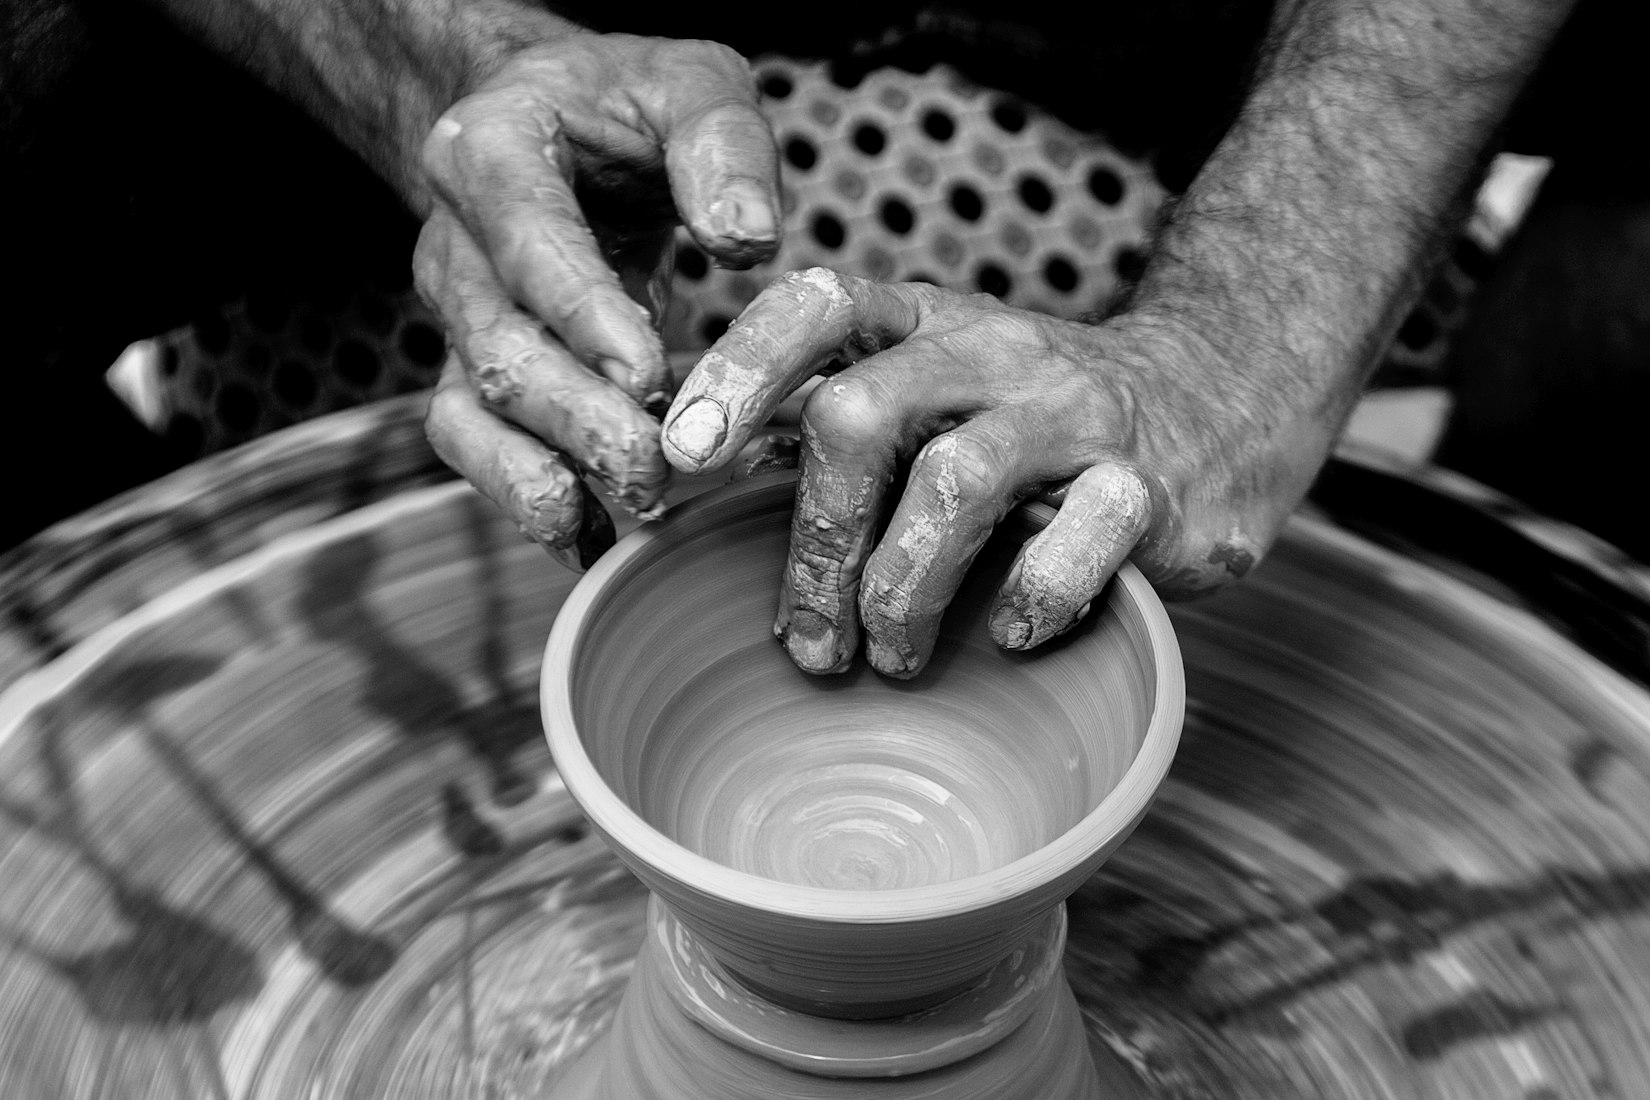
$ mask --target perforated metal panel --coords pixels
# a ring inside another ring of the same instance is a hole
[[[226,305],[220,313],[161,336],[151,369],[159,397],[152,392],[146,420],[206,454],[308,418],[432,386],[445,352],[445,340],[436,321],[411,290],[363,286],[347,296],[300,301],[257,294]],[[130,378],[125,386],[144,384]]]
[[[1123,278],[1135,276],[1143,265],[1146,232],[1166,195],[1144,160],[1125,156],[1096,135],[1083,134],[1011,95],[980,88],[943,65],[919,75],[891,68],[871,72],[850,88],[833,81],[829,65],[765,57],[755,66],[783,159],[786,239],[776,260],[745,274],[713,269],[684,233],[678,255],[677,300],[665,327],[668,345],[681,348],[705,347],[775,274],[816,264],[881,280],[930,282],[955,289],[989,292],[1015,305],[1071,318],[1104,307]]]

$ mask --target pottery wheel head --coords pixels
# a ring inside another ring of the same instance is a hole
[[[932,665],[914,681],[887,680],[861,664],[841,677],[813,677],[794,669],[770,629],[788,540],[794,477],[779,474],[712,493],[629,537],[580,582],[557,621],[546,656],[543,703],[552,748],[572,792],[619,853],[697,930],[749,920],[853,925],[930,921],[990,909],[983,923],[1023,924],[1076,887],[1137,821],[1168,766],[1184,709],[1179,655],[1163,609],[1138,573],[1123,574],[1085,624],[1032,656],[1002,652],[986,635],[985,616],[993,589],[1031,525],[1006,532],[984,551],[949,614]]]

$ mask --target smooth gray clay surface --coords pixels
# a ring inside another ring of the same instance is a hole
[[[684,1100],[798,1095],[1075,1098],[1091,1095],[1095,1082],[1068,987],[1058,972],[1012,1012],[1013,981],[996,998],[967,998],[1002,961],[1026,959],[1035,940],[1053,962],[1060,952],[1036,934],[1138,823],[1167,771],[1180,731],[1185,691],[1178,649],[1164,609],[1137,571],[1126,569],[1082,628],[1031,656],[1000,651],[984,630],[992,590],[1033,521],[1019,520],[984,553],[951,607],[936,660],[916,682],[890,681],[862,668],[840,678],[801,674],[770,637],[774,593],[789,538],[794,476],[772,475],[708,494],[627,538],[581,581],[564,606],[547,645],[542,699],[551,748],[570,790],[617,853],[671,911],[648,942],[605,1058],[607,1082],[591,1094]],[[811,1079],[786,1085],[771,1077],[769,1029],[802,1013],[819,1019],[822,1048],[832,1020],[859,1020],[864,1043],[911,1047],[866,1078],[845,1081],[842,1065],[819,1050]],[[926,1059],[942,1017],[949,1058],[933,1066]],[[704,1026],[672,1026],[673,1005]],[[693,965],[668,963],[687,950]]]

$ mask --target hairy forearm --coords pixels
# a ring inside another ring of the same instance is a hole
[[[1326,447],[1383,347],[1420,290],[1441,242],[1458,223],[1496,131],[1568,12],[1564,0],[1286,0],[1275,15],[1250,96],[1231,130],[1165,223],[1157,251],[1134,297],[1135,309],[1188,320],[1221,348],[1222,376],[1199,383],[1224,387],[1223,400],[1247,413],[1248,430],[1310,432]]]
[[[390,183],[416,212],[422,213],[430,200],[417,163],[419,147],[438,115],[521,46],[565,37],[579,28],[543,10],[512,0],[149,0],[204,43],[308,111]]]

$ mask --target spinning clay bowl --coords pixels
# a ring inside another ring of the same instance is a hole
[[[1126,565],[1079,628],[1029,656],[1002,651],[989,639],[985,621],[991,595],[1018,547],[1051,512],[1018,512],[982,552],[947,615],[932,663],[912,682],[885,679],[860,663],[842,677],[812,677],[796,670],[771,634],[774,605],[789,536],[794,476],[749,480],[700,498],[624,539],[574,589],[557,619],[545,655],[541,701],[551,749],[569,790],[613,849],[721,964],[764,998],[822,1015],[879,1018],[920,1009],[949,997],[1020,946],[1132,831],[1165,777],[1180,734],[1184,707],[1183,665],[1169,620],[1144,577]]]

